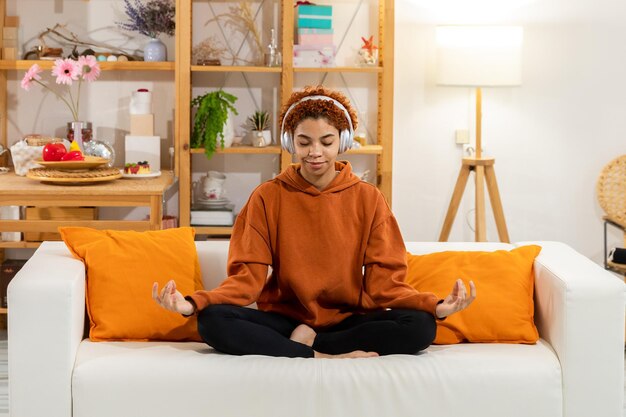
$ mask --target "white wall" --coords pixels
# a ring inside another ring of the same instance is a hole
[[[483,89],[483,146],[487,154],[496,158],[495,169],[511,241],[554,240],[563,241],[597,262],[602,262],[603,231],[601,218],[603,213],[597,202],[595,186],[598,175],[605,164],[626,152],[626,27],[626,3],[619,0],[580,0],[492,1],[396,0],[393,207],[406,240],[431,241],[438,238],[460,166],[462,148],[454,142],[454,129],[469,129],[474,140],[474,92],[467,88],[437,86],[434,81],[435,61],[434,33],[436,24],[515,24],[524,26],[523,83],[520,87]],[[473,240],[474,187],[472,174],[450,236],[451,241]],[[497,242],[498,236],[487,198],[488,240]],[[610,232],[610,245],[624,246],[621,233]]]

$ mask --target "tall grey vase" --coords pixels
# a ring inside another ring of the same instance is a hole
[[[165,45],[160,39],[156,38],[150,38],[144,48],[144,61],[153,61],[151,62],[166,61],[167,59],[167,50]]]

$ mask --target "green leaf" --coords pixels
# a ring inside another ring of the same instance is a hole
[[[222,90],[217,90],[194,98],[191,102],[191,107],[198,107],[194,117],[191,138],[191,144],[192,148],[199,148],[204,147],[206,156],[210,159],[217,149],[217,138],[220,137],[220,146],[223,147],[223,132],[224,126],[228,118],[229,112],[237,115],[238,113],[233,104],[237,101],[237,97]]]

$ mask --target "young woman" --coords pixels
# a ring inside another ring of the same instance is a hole
[[[441,301],[432,293],[421,293],[404,283],[406,271],[406,251],[397,222],[379,190],[354,175],[348,162],[337,161],[337,156],[350,148],[357,123],[356,115],[346,96],[318,85],[293,94],[281,113],[281,145],[295,156],[298,162],[272,180],[260,185],[252,194],[238,216],[231,237],[226,280],[217,289],[196,292],[183,298],[172,280],[159,292],[157,282],[153,287],[153,299],[166,309],[189,316],[197,313],[199,332],[204,341],[219,351],[237,355],[253,354],[294,357],[368,357],[398,353],[413,354],[429,346],[435,338],[436,321],[467,307],[476,297],[475,285],[470,281],[470,296],[461,280],[456,282],[450,295]],[[243,307],[257,302],[258,310]]]

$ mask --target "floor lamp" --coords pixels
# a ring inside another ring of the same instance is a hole
[[[447,241],[466,186],[470,171],[475,171],[475,241],[486,241],[485,205],[484,194],[485,182],[488,191],[500,241],[510,242],[494,170],[495,158],[482,156],[482,87],[513,86],[521,84],[521,50],[523,33],[521,27],[501,26],[438,26],[437,31],[437,81],[438,85],[476,87],[476,144],[474,157],[463,157],[461,167],[438,241]]]

